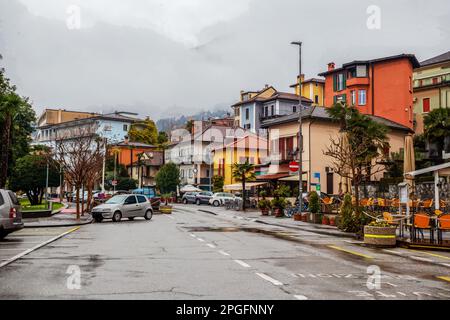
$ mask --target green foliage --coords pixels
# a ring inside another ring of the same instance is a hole
[[[271,202],[271,206],[272,208],[281,209],[285,209],[287,205],[287,202],[285,198],[281,197],[275,197]]]
[[[60,177],[58,164],[47,155],[37,154],[29,154],[17,160],[16,164],[11,177],[10,186],[13,191],[22,191],[26,193],[31,205],[41,204],[43,194],[45,190],[47,169],[47,160],[49,164],[49,178],[48,182],[49,187],[59,187]]]
[[[162,131],[158,133],[157,143],[160,145],[162,145],[168,142],[169,140],[169,138],[166,132]]]
[[[369,226],[378,227],[392,227],[389,223],[383,220],[375,220],[373,221],[368,224]]]
[[[291,194],[291,190],[288,186],[281,184],[280,184],[274,192],[274,196],[277,197],[289,197]]]
[[[194,126],[194,120],[188,120],[186,124],[185,128],[188,132],[192,134]]]
[[[173,163],[167,163],[160,169],[156,176],[156,185],[162,194],[176,192],[178,186],[180,182],[180,172],[178,167]]]
[[[219,175],[216,175],[212,177],[213,188],[213,192],[215,193],[219,192],[223,192],[224,182],[224,177]]]
[[[427,139],[431,142],[442,142],[445,137],[450,135],[450,108],[439,108],[433,110],[427,114],[424,118],[424,134]]]
[[[249,163],[247,158],[246,163],[237,163],[233,164],[232,169],[232,174],[233,178],[237,181],[242,182],[242,187],[243,193],[242,191],[243,203],[243,209],[245,212],[246,206],[245,207],[246,202],[246,189],[244,186],[247,181],[252,181],[256,179],[255,173],[254,170],[254,165]]]
[[[314,191],[313,191],[309,193],[309,208],[310,212],[315,214],[320,212],[320,199],[318,194]]]
[[[132,190],[137,188],[137,181],[133,179],[129,178],[119,178],[118,181],[118,183],[116,187],[116,190],[123,190],[127,191]]]
[[[269,200],[265,199],[261,199],[258,203],[259,210],[260,209],[262,210],[269,209],[271,208],[271,202]]]
[[[132,125],[130,129],[128,134],[130,141],[143,143],[152,145],[156,145],[158,142],[158,131],[154,121],[148,119],[138,123]]]

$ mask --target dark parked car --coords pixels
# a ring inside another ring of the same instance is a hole
[[[12,191],[0,189],[0,239],[2,239],[8,234],[21,229],[25,226],[22,221],[22,217],[20,204],[16,196]]]
[[[195,203],[198,192],[186,192],[182,197],[182,202],[185,204],[191,203]]]
[[[198,205],[205,204],[209,204],[209,200],[213,197],[213,193],[211,192],[200,192],[196,195],[195,199],[195,203]]]
[[[132,194],[138,194],[145,195],[149,200],[151,204],[154,211],[158,211],[160,208],[161,202],[161,198],[157,195],[156,190],[156,188],[152,186],[144,186],[143,188],[139,189],[133,190]]]

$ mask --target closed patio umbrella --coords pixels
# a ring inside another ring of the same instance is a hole
[[[413,138],[411,134],[409,134],[405,137],[404,156],[404,172],[405,174],[409,172],[415,171],[415,158],[414,149]],[[414,179],[408,176],[405,176],[405,182],[406,182],[411,186],[413,186],[414,180]]]
[[[352,193],[351,186],[351,179],[348,177],[341,176],[340,183],[340,191],[339,189],[340,194],[343,194]],[[344,131],[342,132],[341,133],[341,140],[342,138],[341,146],[342,150],[346,150],[348,147],[348,139],[347,135],[345,131]]]

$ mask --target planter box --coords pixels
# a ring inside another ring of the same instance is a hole
[[[269,214],[269,210],[267,209],[263,209],[265,210],[261,210],[261,215],[264,216],[268,216]]]
[[[380,247],[396,247],[396,227],[386,227],[364,226],[364,243],[370,245]]]
[[[295,214],[293,215],[294,221],[302,221],[303,217],[301,214]]]
[[[162,205],[160,207],[160,212],[164,214],[172,214],[173,207],[172,206],[168,206]]]
[[[43,218],[47,218],[52,216],[52,211],[50,210],[41,210],[39,211],[22,211],[22,218],[24,219]]]

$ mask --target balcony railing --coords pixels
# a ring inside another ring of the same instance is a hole
[[[431,86],[435,85],[439,85],[445,83],[449,83],[450,85],[450,73],[444,75],[425,78],[416,80],[414,80],[414,88],[419,88]]]

